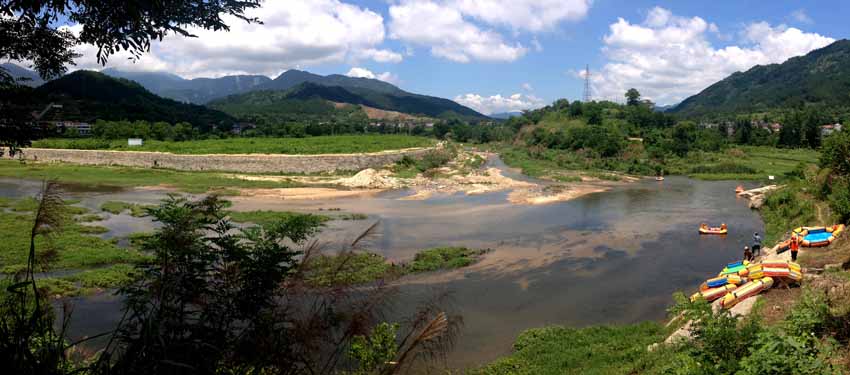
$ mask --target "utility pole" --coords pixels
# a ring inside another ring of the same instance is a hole
[[[591,74],[589,68],[589,63],[587,66],[586,64],[584,90],[583,101],[584,103],[588,103],[590,102],[592,98],[591,93],[591,88],[590,84]]]

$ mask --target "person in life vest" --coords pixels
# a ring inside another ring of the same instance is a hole
[[[727,225],[724,223],[722,223],[720,227],[721,230],[725,230],[727,229]]]
[[[797,256],[799,248],[799,239],[797,235],[796,234],[792,234],[790,245],[790,248],[792,261],[796,261]]]

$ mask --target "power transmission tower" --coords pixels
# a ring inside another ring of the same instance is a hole
[[[586,65],[584,91],[583,102],[587,103],[591,101],[592,96],[591,95],[591,89],[590,82],[591,74],[589,69],[589,65],[590,64]]]

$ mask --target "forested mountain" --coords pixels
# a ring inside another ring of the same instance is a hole
[[[0,68],[4,69],[7,72],[21,84],[32,87],[38,86],[44,83],[44,80],[36,72],[26,68],[10,63],[4,63],[0,64]]]
[[[185,103],[206,104],[219,109],[225,109],[234,116],[246,117],[267,117],[272,112],[277,117],[283,116],[288,121],[298,121],[298,113],[309,113],[311,117],[333,112],[332,104],[319,105],[313,101],[318,100],[367,106],[383,110],[394,111],[412,115],[439,118],[458,118],[470,120],[482,120],[488,117],[448,99],[410,93],[382,80],[334,75],[323,76],[300,70],[288,70],[273,80],[263,75],[241,75],[216,78],[199,78],[188,80],[173,74],[161,72],[130,72],[109,68],[102,71],[102,75],[130,81],[153,94]],[[34,72],[8,63],[13,76],[38,77]],[[307,104],[296,102],[286,104],[282,101],[294,99],[311,102]],[[44,83],[40,79],[32,82],[32,86]],[[303,105],[308,106],[303,111],[297,108]],[[285,111],[292,111],[287,116]],[[87,93],[94,96],[98,93]],[[279,108],[271,107],[279,104]],[[83,94],[83,90],[76,93]]]
[[[269,115],[282,116],[288,112],[294,114],[305,111],[316,114],[322,109],[333,110],[334,106],[327,102],[345,103],[366,106],[379,109],[437,118],[445,118],[486,119],[487,117],[469,108],[446,99],[408,93],[398,89],[398,93],[391,93],[369,89],[364,87],[348,87],[319,84],[311,82],[302,82],[285,91],[273,90],[252,92],[239,95],[235,95],[208,103],[210,107],[221,110],[237,117],[264,116],[269,118]],[[310,73],[299,72],[298,78],[309,78]],[[279,120],[293,120],[288,118]]]
[[[303,83],[312,83],[327,86],[339,86],[348,89],[366,89],[382,93],[397,94],[404,93],[404,91],[389,83],[375,79],[352,77],[337,74],[325,76],[319,75],[304,71],[296,70],[288,70],[280,75],[272,81],[265,83],[258,88],[264,90],[287,90]]]
[[[122,71],[112,68],[102,70],[102,73],[115,77],[135,81],[157,95],[183,102],[199,104],[204,104],[212,100],[234,94],[242,93],[257,89],[263,85],[272,81],[269,77],[258,75],[242,75],[226,76],[219,78],[197,78],[189,80],[170,73],[158,72],[136,72]]]
[[[207,130],[214,126],[221,125],[223,129],[229,129],[235,120],[225,113],[197,105],[182,103],[157,96],[135,82],[123,79],[114,78],[98,72],[88,71],[77,71],[46,83],[33,90],[33,100],[40,105],[51,103],[62,105],[61,114],[63,120],[72,120],[91,121],[96,119],[109,120],[131,120],[164,121],[171,123],[188,122],[203,130]]]
[[[701,92],[685,100],[680,105],[668,111],[690,117],[717,114],[747,113],[767,111],[779,108],[795,108],[813,104],[829,106],[850,106],[850,45],[850,40],[840,40],[826,47],[813,51],[806,55],[792,58],[781,64],[774,64],[763,66],[756,66],[745,72],[738,72],[712,85]]]

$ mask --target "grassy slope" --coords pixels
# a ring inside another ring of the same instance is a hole
[[[33,147],[48,148],[96,149],[168,152],[178,154],[249,154],[254,153],[277,154],[329,154],[360,153],[429,146],[435,141],[428,138],[402,135],[343,135],[341,136],[327,136],[300,138],[234,138],[218,140],[202,140],[181,142],[159,141],[146,141],[143,146],[129,148],[125,140],[106,141],[95,139],[49,139],[33,142]]]
[[[7,161],[0,161],[0,177],[6,177],[35,180],[52,179],[65,183],[95,186],[137,187],[144,186],[156,186],[160,185],[172,187],[191,193],[203,193],[217,190],[243,188],[270,188],[293,187],[298,185],[290,182],[250,181],[224,177],[221,173],[213,172],[192,172],[157,169],[122,167],[85,166],[69,164],[23,164],[16,161]]]
[[[623,326],[598,326],[576,329],[557,326],[527,330],[518,337],[514,345],[514,351],[510,356],[504,357],[482,369],[473,372],[484,375],[511,374],[521,375],[530,374],[628,374],[635,371],[635,365],[641,357],[645,356],[647,346],[663,339],[665,329],[660,325],[651,321],[639,324]]]

